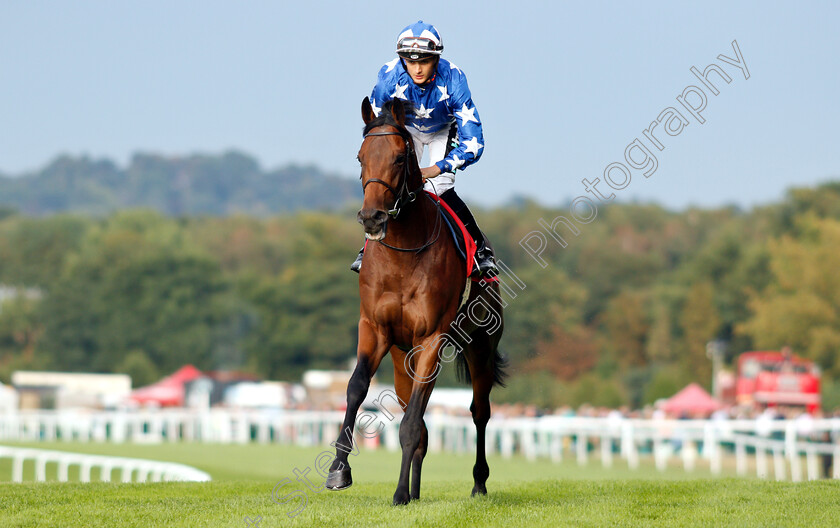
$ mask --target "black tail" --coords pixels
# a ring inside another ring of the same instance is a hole
[[[494,360],[493,373],[494,378],[493,385],[495,386],[506,387],[505,381],[508,375],[506,370],[509,365],[507,356],[501,353],[501,351],[497,348],[494,352],[493,362]]]
[[[506,387],[505,381],[508,375],[506,370],[509,365],[507,357],[497,348],[493,354],[493,386]],[[463,353],[458,353],[456,363],[456,377],[458,381],[462,381],[468,384],[472,383],[468,366],[467,359]]]

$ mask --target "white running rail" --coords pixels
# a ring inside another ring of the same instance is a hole
[[[508,457],[518,453],[530,460],[541,458],[559,462],[566,456],[583,465],[596,456],[606,468],[612,466],[617,457],[632,469],[639,468],[640,459],[651,459],[660,471],[678,463],[686,470],[706,469],[716,476],[726,470],[737,474],[797,481],[819,478],[832,460],[829,477],[840,479],[840,419],[774,420],[770,419],[708,420],[634,419],[615,417],[601,418],[548,415],[540,417],[491,418],[486,431],[486,451]],[[214,408],[208,410],[172,409],[125,411],[19,411],[0,415],[0,441],[30,442],[45,441],[160,443],[164,442],[273,443],[307,446],[327,446],[337,438],[345,413],[336,411],[271,410],[267,411]],[[470,417],[443,414],[432,411],[426,415],[430,451],[475,452],[475,427]],[[374,413],[379,420],[366,422],[382,433],[373,438],[365,438],[357,431],[356,438],[365,446],[399,450],[399,415]]]
[[[0,459],[7,458],[12,459],[12,482],[23,482],[25,460],[34,460],[35,481],[46,482],[47,464],[56,463],[58,481],[67,483],[70,466],[79,465],[79,481],[90,482],[93,470],[98,469],[99,481],[110,482],[113,470],[119,470],[121,482],[146,482],[175,481],[204,482],[212,480],[210,475],[193,467],[175,463],[123,457],[82,454],[51,450],[0,446]]]

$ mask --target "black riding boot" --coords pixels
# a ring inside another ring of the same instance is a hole
[[[452,188],[439,195],[453,210],[458,216],[475,242],[477,248],[475,257],[477,262],[479,275],[487,277],[493,277],[497,275],[498,271],[495,264],[493,252],[487,245],[484,236],[468,207]]]
[[[350,269],[355,272],[359,274],[361,267],[363,258],[364,250],[364,246],[359,252],[355,261],[351,264]]]

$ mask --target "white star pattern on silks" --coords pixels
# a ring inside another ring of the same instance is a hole
[[[407,98],[404,94],[408,86],[407,84],[402,86],[398,85],[397,83],[395,90],[395,92],[390,96],[393,98],[399,98],[405,100],[407,100]]]
[[[432,129],[432,127],[422,126],[424,125],[413,124],[412,126],[421,132],[426,132]]]
[[[457,70],[459,73],[463,75],[463,73],[460,68],[453,63],[450,63],[450,68],[453,69]]]
[[[381,109],[381,107],[377,107],[375,104],[375,99],[371,99],[371,106],[375,116],[379,116]]]
[[[426,109],[422,103],[419,109],[415,109],[415,115],[420,119],[427,119],[431,118],[431,114],[434,108]]]
[[[456,155],[453,155],[450,164],[451,165],[453,170],[454,170],[460,167],[464,164],[465,160],[463,160],[459,159]]]
[[[387,73],[393,70],[396,65],[399,61],[399,58],[396,58],[391,61],[390,61],[385,64],[389,67],[386,69],[386,73]]]
[[[467,108],[466,104],[463,104],[460,112],[456,112],[456,115],[461,118],[464,124],[465,124],[471,121],[478,123],[479,121],[474,117],[475,107],[471,109]]]
[[[483,148],[483,144],[479,143],[476,137],[474,137],[469,140],[465,141],[464,144],[467,148],[466,147],[466,152],[470,152],[477,156],[479,150]]]
[[[447,87],[443,86],[437,85],[437,87],[442,93],[442,94],[438,102],[440,102],[444,101],[450,97],[447,91]]]

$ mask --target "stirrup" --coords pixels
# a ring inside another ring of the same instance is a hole
[[[351,264],[350,269],[356,273],[360,273],[361,265],[362,267],[363,256],[364,250],[360,250],[355,261]]]
[[[496,265],[491,255],[485,259],[480,260],[478,267],[480,276],[490,278],[494,277],[498,275],[498,270]]]
[[[476,250],[475,257],[475,262],[476,264],[474,272],[479,277],[493,277],[497,276],[498,272],[493,255],[489,248],[487,248],[486,244],[482,244],[480,248]]]

